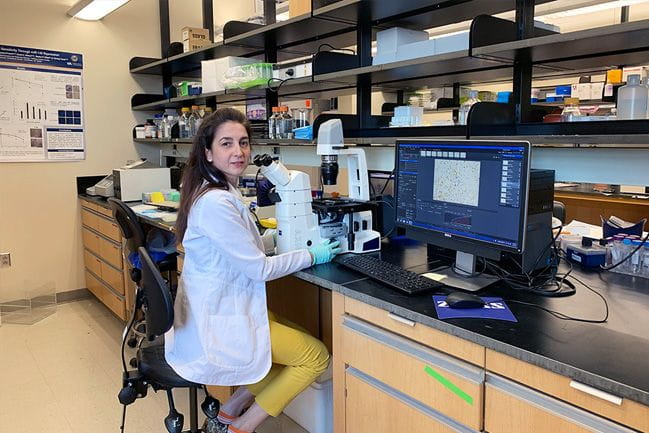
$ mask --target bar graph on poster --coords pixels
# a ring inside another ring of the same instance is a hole
[[[12,46],[0,45],[0,162],[30,162],[84,160],[85,155],[83,100],[83,59],[81,54]]]

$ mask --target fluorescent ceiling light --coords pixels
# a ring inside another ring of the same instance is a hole
[[[71,8],[67,12],[68,15],[84,20],[99,20],[110,13],[122,6],[130,0],[80,0]]]
[[[648,3],[649,0],[617,0],[613,1],[591,0],[557,0],[536,7],[535,19],[550,20],[581,15],[639,4]],[[431,37],[444,36],[450,33],[465,31],[470,28],[471,20],[444,26],[433,28],[427,30]],[[500,18],[511,20],[515,20],[515,11],[507,11],[493,16]]]
[[[639,4],[648,2],[646,0],[616,0],[612,1],[608,1],[604,2],[562,11],[554,13],[547,13],[538,15],[537,18],[550,19],[564,18],[592,13]]]

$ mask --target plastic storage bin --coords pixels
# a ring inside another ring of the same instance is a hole
[[[226,71],[223,82],[226,89],[238,88],[245,89],[257,86],[266,86],[269,80],[273,78],[273,63],[253,63],[244,65],[231,67]]]
[[[312,433],[333,433],[333,391],[332,368],[331,363],[328,368],[319,378],[300,394],[285,408],[284,413],[309,432]]]
[[[201,62],[202,91],[206,93],[225,90],[224,79],[224,75],[229,68],[253,63],[254,59],[245,58],[239,57],[229,56],[223,58],[204,61]]]

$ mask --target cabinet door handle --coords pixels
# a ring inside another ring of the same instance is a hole
[[[414,326],[417,323],[411,320],[400,316],[393,313],[388,313],[388,317],[396,321],[414,328]]]
[[[570,387],[596,397],[617,405],[620,406],[623,400],[622,398],[598,389],[582,383],[572,380],[570,383]]]

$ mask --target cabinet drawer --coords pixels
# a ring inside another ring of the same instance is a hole
[[[81,212],[81,216],[82,224],[86,226],[95,230],[98,230],[99,228],[100,221],[102,218],[86,209],[82,208]]]
[[[178,257],[177,255],[177,272],[181,274],[182,270],[184,263],[184,257],[183,255],[179,255]]]
[[[485,430],[492,433],[530,432],[537,433],[590,433],[594,432],[611,433],[631,433],[635,431],[600,417],[536,391],[495,375],[488,374],[486,383],[485,402]]]
[[[84,262],[87,269],[88,269],[96,275],[101,275],[101,260],[87,250],[84,250]]]
[[[452,355],[463,360],[479,366],[484,366],[485,360],[485,348],[479,345],[400,317],[396,315],[353,299],[345,298],[345,312],[381,327],[400,334],[433,348]]]
[[[121,233],[119,227],[115,221],[99,217],[99,222],[97,230],[102,234],[111,239],[117,242],[121,242]]]
[[[107,240],[100,237],[99,242],[100,257],[107,262],[119,269],[122,269],[122,264],[121,247]]]
[[[86,270],[86,281],[87,287],[97,298],[101,302],[118,316],[120,319],[125,320],[125,308],[124,299],[112,291],[102,283],[99,279]]]
[[[84,208],[89,209],[94,211],[98,211],[97,210],[99,206],[93,202],[81,199],[81,206]]]
[[[101,283],[98,278],[97,278],[92,274],[86,270],[85,274],[86,278],[86,283],[88,290],[96,296],[98,300],[102,301],[102,296],[103,292]]]
[[[351,433],[388,433],[397,432],[420,433],[474,433],[474,431],[456,422],[415,400],[353,368],[347,368],[345,375],[346,390],[345,407],[345,431]]]
[[[101,237],[89,230],[83,227],[82,232],[82,239],[84,247],[98,255],[101,255],[100,247],[100,243]]]
[[[103,294],[102,301],[108,308],[114,312],[116,316],[125,321],[125,303],[123,297],[119,296],[107,287],[103,286]]]
[[[482,417],[484,370],[402,337],[349,316],[345,316],[343,320],[342,351],[343,362],[433,409],[475,430],[481,430],[483,421]]]
[[[118,271],[109,265],[101,261],[101,276],[104,282],[121,295],[124,295],[124,284],[123,275],[122,271]]]
[[[649,432],[649,407],[628,399],[621,399],[610,394],[607,401],[607,393],[598,396],[587,393],[591,390],[582,386],[569,378],[489,349],[486,354],[486,364],[487,370],[506,377],[560,399],[638,430]],[[595,389],[595,394],[599,394]]]
[[[95,210],[99,213],[112,219],[113,217],[113,213],[111,209],[110,208],[106,208],[102,206],[98,205],[95,205]]]

